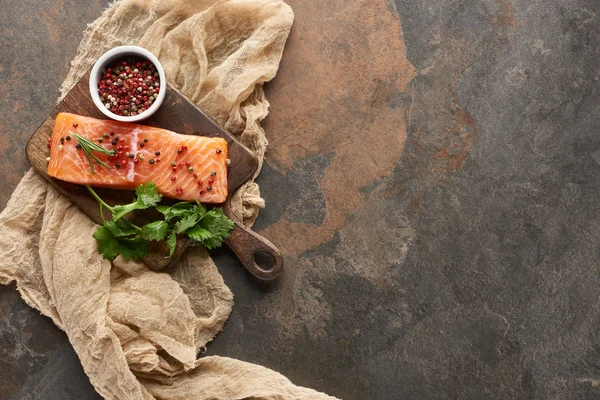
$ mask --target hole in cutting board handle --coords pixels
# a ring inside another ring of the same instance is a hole
[[[253,257],[255,264],[256,268],[266,273],[272,272],[274,268],[275,262],[273,255],[267,252],[258,250],[254,253]]]

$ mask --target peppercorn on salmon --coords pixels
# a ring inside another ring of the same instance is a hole
[[[227,142],[223,139],[181,134],[158,128],[109,120],[103,120],[67,113],[58,113],[51,137],[49,140],[50,156],[48,167],[48,174],[53,177],[68,182],[109,188],[133,190],[142,183],[151,182],[157,186],[159,193],[167,197],[188,201],[198,200],[203,203],[223,203],[227,197]]]

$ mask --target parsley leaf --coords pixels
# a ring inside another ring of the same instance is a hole
[[[172,220],[174,218],[178,218],[189,214],[192,209],[192,204],[188,202],[180,202],[170,207],[168,206],[157,206],[156,209],[160,212],[165,215],[165,220],[168,221]]]
[[[210,238],[203,240],[203,241],[199,243],[204,246],[206,249],[211,250],[220,247],[222,243],[222,241],[215,237],[210,237]]]
[[[176,234],[173,231],[169,236],[166,242],[170,252],[169,253],[169,257],[171,257],[174,253],[176,248],[177,240]]]
[[[201,222],[201,226],[211,231],[214,237],[219,237],[223,239],[229,238],[230,231],[234,228],[234,223],[231,219],[224,215],[222,208],[215,208],[208,211],[204,217]]]
[[[150,182],[148,182],[141,185],[136,188],[136,193],[139,202],[140,200],[144,205],[148,207],[157,205],[161,201],[162,197],[158,192],[157,188],[155,184]]]
[[[199,219],[200,219],[198,215],[194,214],[190,214],[182,218],[182,219],[175,223],[174,232],[178,234],[184,233],[187,230],[193,227],[198,223]]]
[[[113,222],[115,221],[107,221],[104,223],[104,227],[109,230],[111,234],[115,237],[124,237],[132,235],[137,233],[136,229],[127,226],[121,221]]]
[[[192,228],[187,230],[186,233],[190,239],[191,239],[197,242],[201,242],[212,237],[213,235],[210,231],[202,227],[198,226]]]
[[[199,218],[203,218],[206,214],[207,211],[206,210],[203,205],[198,202],[197,203],[197,204],[193,206],[193,210],[195,214],[199,216]]]
[[[149,254],[149,242],[148,242],[139,236],[137,236],[132,239],[120,238],[117,239],[120,245],[119,249],[123,258],[127,261],[131,259],[140,260]]]
[[[186,232],[190,238],[210,250],[221,246],[222,242],[230,236],[230,232],[234,226],[234,222],[226,216],[223,213],[222,209],[212,209],[206,213],[200,222],[198,227],[190,230]],[[206,232],[210,233],[209,236]]]
[[[98,241],[98,251],[105,259],[114,260],[119,254],[126,260],[133,259],[138,260],[148,255],[150,245],[149,241],[159,241],[166,240],[166,244],[169,250],[169,258],[173,255],[177,246],[177,234],[185,235],[194,242],[204,246],[208,249],[219,247],[225,239],[229,238],[234,222],[226,216],[221,208],[214,208],[209,211],[200,203],[181,202],[172,206],[158,205],[162,198],[153,183],[146,183],[136,188],[136,197],[132,203],[124,205],[110,206],[100,198],[90,186],[86,185],[91,194],[102,206],[111,211],[113,218],[97,229],[93,236]],[[160,220],[149,223],[141,228],[122,217],[133,211],[146,209],[152,207],[164,215],[164,220]]]
[[[148,255],[149,247],[149,243],[139,236],[132,238],[125,237],[125,233],[115,224],[111,221],[107,221],[104,226],[99,227],[92,236],[98,241],[98,251],[104,258],[112,261],[120,254],[126,260],[132,259],[139,260]]]
[[[116,239],[108,228],[101,226],[94,232],[93,237],[97,240],[98,244],[98,251],[105,259],[113,261],[119,254],[119,245]]]
[[[145,209],[157,205],[163,197],[158,192],[155,184],[148,182],[137,187],[136,192],[136,200],[130,204],[124,205],[119,205],[112,207],[113,221],[117,221],[125,215],[135,210]]]
[[[141,233],[141,237],[146,240],[150,240],[159,241],[164,239],[167,235],[169,229],[169,225],[166,221],[158,221],[152,222],[142,227]]]

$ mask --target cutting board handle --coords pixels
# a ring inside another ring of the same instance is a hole
[[[230,238],[225,242],[236,255],[239,260],[250,273],[260,280],[268,281],[276,279],[282,273],[283,267],[283,258],[278,249],[268,240],[242,225],[232,217],[229,207],[229,202],[225,202],[225,213],[229,215],[234,221],[235,225],[230,234]],[[264,253],[272,259],[272,267],[267,270],[257,264],[256,257],[259,253]]]

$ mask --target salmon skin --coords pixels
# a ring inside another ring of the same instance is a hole
[[[67,182],[117,189],[133,190],[142,183],[151,182],[157,186],[159,193],[167,197],[188,201],[198,200],[203,203],[223,203],[227,197],[227,143],[224,139],[179,134],[164,129],[109,120],[103,120],[67,113],[58,113],[52,133],[48,175]],[[115,150],[115,155],[111,156],[94,151],[93,154],[109,168],[94,161],[94,174],[83,150],[79,146],[74,134],[84,137],[109,150]]]

